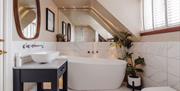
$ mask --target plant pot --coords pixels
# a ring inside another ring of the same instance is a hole
[[[141,77],[139,76],[128,76],[127,87],[129,88],[133,88],[139,90],[141,90],[142,86]]]

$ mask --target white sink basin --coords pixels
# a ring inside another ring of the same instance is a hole
[[[56,59],[59,55],[59,52],[37,52],[39,53],[35,53],[31,54],[31,56],[34,62],[39,63],[49,63]]]

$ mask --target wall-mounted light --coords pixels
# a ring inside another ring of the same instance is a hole
[[[3,42],[5,40],[1,39],[0,38],[0,42]]]
[[[2,50],[0,50],[0,55],[3,55],[7,53],[8,52],[6,52]]]
[[[0,55],[1,55],[8,53],[2,50],[0,50]],[[2,39],[0,39],[0,42],[4,42],[4,40]]]

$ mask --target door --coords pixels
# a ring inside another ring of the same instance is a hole
[[[3,86],[3,67],[4,69],[3,64],[3,59],[4,51],[3,53],[4,46],[3,48],[4,43],[3,45],[4,42],[3,37],[4,30],[3,32],[3,0],[0,0],[0,91],[4,91]]]

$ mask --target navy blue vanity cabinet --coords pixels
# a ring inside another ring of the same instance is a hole
[[[68,67],[68,63],[67,61],[57,60],[49,64],[41,64],[33,63],[25,65],[21,67],[17,67],[13,68],[13,91],[23,91],[23,84],[26,82],[33,82],[37,83],[37,91],[67,91],[68,87],[67,78],[68,73],[67,72]],[[51,82],[51,89],[47,90],[43,89],[43,82]],[[59,79],[62,75],[63,77],[63,88],[61,89],[59,89]]]

